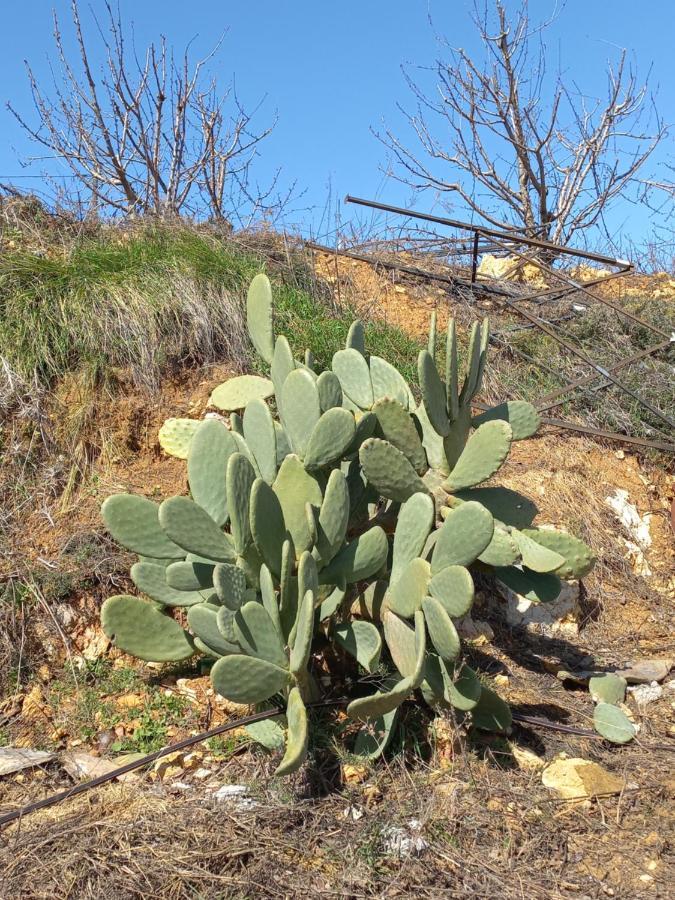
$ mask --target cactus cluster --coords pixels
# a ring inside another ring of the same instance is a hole
[[[360,725],[354,751],[372,757],[383,752],[394,730],[398,708],[417,688],[431,709],[453,708],[477,728],[504,730],[511,724],[509,708],[464,661],[456,621],[470,612],[474,597],[473,571],[482,570],[536,601],[546,602],[558,595],[562,578],[578,578],[590,570],[594,561],[588,546],[566,533],[531,526],[537,508],[518,493],[482,484],[500,469],[513,441],[533,435],[539,420],[531,404],[510,401],[472,418],[472,403],[481,385],[487,357],[488,323],[474,326],[461,388],[454,322],[447,329],[445,377],[436,368],[436,324],[433,320],[428,348],[419,355],[420,404],[397,368],[366,351],[362,323],[352,325],[345,348],[334,355],[331,368],[318,373],[309,350],[302,361],[295,359],[286,337],[274,333],[271,282],[262,274],[253,279],[247,298],[247,321],[252,344],[270,368],[270,380],[249,375],[233,379],[213,390],[211,404],[229,413],[229,418],[169,419],[159,432],[164,450],[186,460],[190,496],[170,497],[160,504],[126,493],[106,499],[102,519],[115,540],[138,555],[130,576],[141,596],[121,595],[108,598],[102,609],[103,629],[119,648],[146,661],[181,661],[201,653],[209,662],[213,689],[235,703],[286,706],[286,752],[276,773],[289,774],[304,762],[308,741],[307,704],[322,696],[317,672],[347,654],[367,675],[349,702],[347,714]],[[267,746],[278,746],[282,730],[272,718],[251,733]],[[277,417],[266,402],[273,394]]]

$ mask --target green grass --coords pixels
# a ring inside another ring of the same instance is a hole
[[[22,250],[4,253],[0,258],[0,347],[12,370],[28,383],[34,378],[47,388],[68,373],[86,370],[103,382],[113,377],[117,367],[130,368],[138,386],[154,387],[166,370],[177,364],[230,360],[236,369],[246,365],[249,350],[243,327],[242,303],[249,280],[266,266],[264,247],[254,253],[229,239],[188,228],[147,227],[131,232],[108,230],[41,255]],[[311,346],[320,365],[328,365],[334,351],[342,345],[353,316],[349,310],[336,312],[312,294],[312,283],[303,271],[287,272],[278,270],[270,272],[276,284],[278,331],[287,333],[297,354]],[[382,324],[369,327],[370,350],[385,355],[411,377],[418,346],[397,329]]]

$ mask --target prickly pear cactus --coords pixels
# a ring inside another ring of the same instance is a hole
[[[102,607],[105,634],[121,649],[146,661],[182,661],[201,654],[208,662],[214,690],[234,702],[286,709],[286,751],[276,773],[291,774],[305,761],[310,738],[308,705],[321,698],[322,674],[337,658],[368,674],[368,688],[355,689],[346,710],[358,728],[353,750],[373,759],[384,751],[394,732],[400,707],[417,690],[433,710],[451,709],[474,728],[508,730],[512,718],[508,707],[464,661],[456,622],[470,611],[474,598],[473,571],[482,570],[536,601],[547,602],[559,593],[561,579],[583,577],[595,562],[588,547],[570,534],[531,526],[537,508],[518,493],[483,483],[496,474],[507,457],[512,442],[533,435],[539,420],[531,405],[516,400],[472,416],[486,364],[489,332],[487,321],[472,328],[466,370],[461,386],[454,322],[447,328],[445,376],[437,370],[435,320],[427,349],[419,355],[420,404],[402,375],[387,361],[366,352],[362,323],[355,322],[329,370],[317,374],[310,351],[296,361],[285,337],[275,335],[271,285],[265,275],[257,275],[250,286],[246,312],[253,347],[270,366],[270,380],[247,375],[214,388],[211,403],[229,414],[229,419],[169,420],[160,432],[162,447],[187,461],[188,496],[167,497],[160,505],[140,496],[120,494],[105,500],[102,519],[116,541],[139,556],[130,576],[140,595],[111,596]],[[261,742],[276,747],[281,727],[274,721],[273,741],[265,727],[259,729]],[[277,417],[266,402],[273,392]]]

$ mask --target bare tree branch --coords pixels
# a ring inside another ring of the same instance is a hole
[[[542,36],[552,19],[535,28],[530,25],[527,1],[509,18],[501,0],[475,1],[473,18],[485,53],[480,60],[461,48],[451,48],[430,67],[436,82],[434,93],[419,85],[405,69],[404,76],[415,99],[414,111],[400,109],[415,138],[410,145],[390,128],[375,133],[390,151],[395,167],[394,176],[417,191],[431,189],[442,196],[457,196],[466,209],[492,225],[504,228],[515,226],[548,240],[566,244],[573,235],[603,224],[603,216],[612,201],[637,187],[637,174],[667,132],[648,94],[648,80],[640,83],[628,66],[624,50],[616,65],[608,67],[606,98],[589,103],[579,89],[560,74],[549,77],[546,68],[546,47]]]
[[[104,21],[94,16],[100,46],[95,49],[85,34],[77,0],[71,0],[71,15],[77,49],[77,63],[73,63],[64,46],[63,30],[55,13],[53,19],[56,64],[49,89],[39,81],[29,62],[26,66],[37,123],[33,124],[9,103],[8,107],[31,139],[65,162],[95,207],[126,216],[137,215],[174,216],[186,213],[206,215],[216,220],[242,219],[244,208],[257,214],[270,207],[274,213],[284,199],[275,195],[277,177],[263,190],[253,186],[250,175],[262,141],[272,132],[277,118],[266,128],[256,129],[251,122],[258,108],[248,114],[231,87],[220,91],[215,79],[206,78],[206,66],[220,48],[223,38],[207,56],[191,63],[188,47],[179,59],[162,36],[139,55],[133,45],[133,34],[125,30],[118,7],[106,0]],[[96,69],[91,61],[102,53],[103,63]]]

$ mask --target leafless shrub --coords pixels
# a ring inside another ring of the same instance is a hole
[[[233,86],[223,90],[214,78],[209,77],[205,68],[220,47],[221,40],[210,54],[193,64],[187,49],[178,57],[163,36],[138,55],[132,33],[125,28],[118,8],[105,2],[105,21],[95,20],[105,61],[100,70],[94,66],[94,44],[84,31],[77,0],[71,0],[71,13],[78,53],[78,66],[67,49],[59,19],[54,12],[54,36],[58,65],[53,71],[52,91],[48,91],[28,62],[27,68],[37,125],[9,104],[10,110],[33,141],[68,164],[77,186],[73,192],[78,208],[87,203],[89,214],[110,211],[119,215],[176,216],[180,214],[204,214],[217,221],[241,220],[245,210],[248,216],[277,213],[287,199],[277,194],[277,177],[267,188],[260,188],[251,177],[251,167],[259,151],[259,145],[272,131],[276,121],[264,128],[254,127],[253,118],[258,109],[247,111],[240,102]]]

